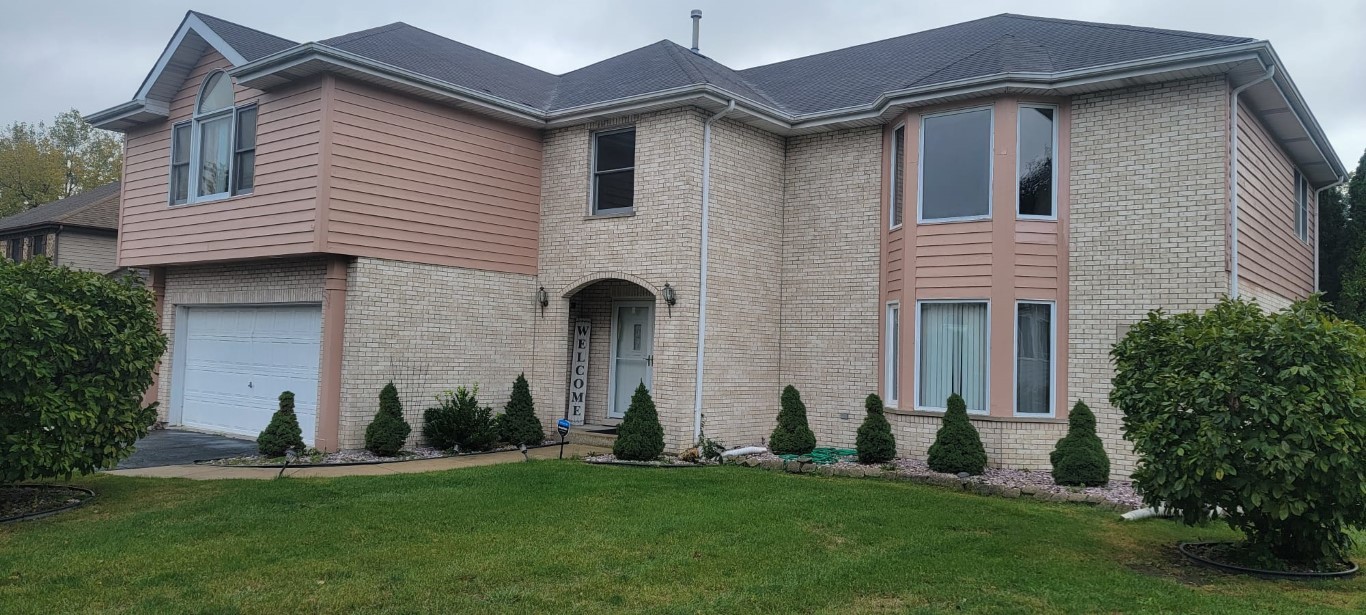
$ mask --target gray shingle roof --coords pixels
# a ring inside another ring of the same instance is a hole
[[[247,60],[252,61],[295,46],[296,42],[220,19],[200,12],[189,11],[195,15]]]
[[[113,230],[117,230],[120,182],[112,182],[91,189],[71,197],[47,203],[5,218],[0,218],[0,232],[39,225],[58,224],[74,225]]]

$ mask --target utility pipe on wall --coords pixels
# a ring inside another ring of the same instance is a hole
[[[696,358],[694,408],[694,422],[693,441],[696,442],[701,433],[703,398],[703,383],[707,296],[708,282],[710,174],[712,124],[735,109],[735,100],[731,99],[725,109],[708,118],[704,124],[702,168],[700,258],[700,278],[698,304],[699,311]]]
[[[1230,161],[1230,231],[1231,251],[1230,280],[1230,297],[1236,299],[1239,295],[1239,267],[1238,248],[1239,238],[1238,215],[1238,187],[1237,174],[1239,137],[1238,136],[1238,102],[1240,93],[1250,87],[1273,77],[1275,73],[1275,65],[1271,65],[1262,76],[1233,90],[1230,99],[1230,126],[1231,138]]]

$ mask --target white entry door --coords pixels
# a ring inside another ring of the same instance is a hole
[[[287,390],[295,393],[295,410],[305,443],[312,445],[315,434],[321,327],[321,311],[317,305],[298,306],[255,306],[191,307],[183,310],[181,357],[173,386],[179,405],[179,422],[184,425],[214,431],[255,437],[267,426],[278,405],[278,395]]]
[[[624,416],[636,389],[642,382],[649,390],[652,386],[654,302],[646,301],[619,301],[613,303],[613,317],[608,417],[619,418]]]

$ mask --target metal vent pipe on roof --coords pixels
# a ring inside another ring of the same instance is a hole
[[[691,51],[700,54],[699,46],[700,28],[700,21],[702,17],[702,11],[699,9],[693,9],[691,12],[691,18],[693,22],[692,42]]]

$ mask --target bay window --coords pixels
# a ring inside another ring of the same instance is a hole
[[[956,393],[963,397],[969,412],[986,413],[988,408],[988,304],[984,301],[924,301],[919,304],[917,367],[915,371],[917,383],[917,406],[922,409],[943,410],[950,395]]]
[[[975,108],[922,117],[921,133],[919,215],[919,221],[944,221],[987,218],[991,213],[992,138],[992,110],[988,108]]]
[[[889,227],[894,229],[902,225],[904,208],[905,126],[903,125],[895,128],[893,132],[891,155],[891,189],[889,197],[890,213]]]
[[[234,107],[235,96],[231,80],[223,71],[215,71],[205,78],[195,105],[191,120],[175,125],[172,129],[171,147],[170,200],[173,205],[207,201],[250,192],[254,184],[256,105]]]
[[[1052,219],[1055,215],[1055,191],[1056,175],[1054,155],[1056,139],[1056,110],[1053,106],[1021,105],[1019,109],[1017,146],[1017,212],[1020,217]]]
[[[1053,318],[1054,304],[1050,302],[1030,301],[1019,301],[1016,306],[1015,359],[1016,390],[1015,394],[1016,414],[1044,416],[1052,414],[1053,403],[1054,355],[1053,343],[1054,337]]]
[[[886,318],[885,356],[884,361],[885,370],[884,379],[885,384],[884,399],[887,406],[897,407],[899,400],[901,364],[901,331],[900,304],[896,302],[887,303]]]

